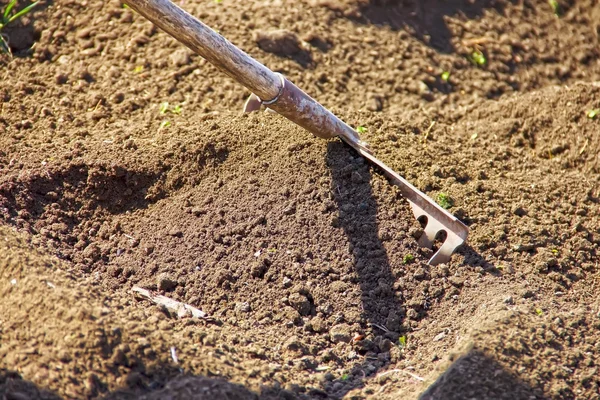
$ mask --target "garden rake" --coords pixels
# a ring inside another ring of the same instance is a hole
[[[250,90],[253,94],[245,106],[245,111],[253,111],[263,105],[283,116],[321,138],[327,139],[338,137],[353,148],[373,165],[380,169],[393,185],[397,186],[405,198],[409,201],[415,217],[420,220],[426,216],[424,231],[417,243],[422,247],[432,248],[439,233],[445,231],[446,237],[428,263],[434,265],[449,261],[452,254],[467,238],[468,228],[460,221],[375,157],[360,139],[357,132],[279,73],[275,73],[232,44],[221,35],[179,7],[168,0],[124,0],[127,5],[204,58],[220,70]]]

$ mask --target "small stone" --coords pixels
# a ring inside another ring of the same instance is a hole
[[[157,286],[159,290],[164,291],[170,291],[174,290],[177,285],[177,282],[173,279],[166,273],[163,273],[158,276],[157,281]]]
[[[416,310],[412,309],[409,309],[407,312],[407,317],[413,320],[415,320],[419,319],[419,314]]]
[[[352,339],[351,329],[349,325],[345,324],[339,324],[332,327],[329,333],[330,340],[335,343],[343,342],[348,343]]]
[[[393,310],[391,311],[390,311],[386,320],[386,326],[390,331],[395,332],[399,332],[400,330],[401,323],[401,319],[397,313]]]
[[[268,268],[266,264],[263,262],[256,262],[251,268],[251,275],[256,278],[260,278],[264,277],[265,273],[266,273]]]
[[[504,299],[504,303],[507,304],[512,305],[514,304],[514,300],[512,296],[508,296]]]
[[[528,299],[534,297],[535,295],[533,291],[526,289],[528,290],[524,290],[521,295],[523,298]]]
[[[68,80],[68,76],[66,74],[60,73],[55,76],[55,80],[56,84],[61,85],[66,84]]]
[[[427,275],[427,271],[423,268],[419,268],[413,275],[414,280],[415,279],[420,280],[424,279]]]
[[[301,42],[295,33],[285,30],[273,30],[269,31],[258,31],[254,32],[254,39],[255,41],[261,49],[267,52],[285,56],[292,56],[303,51],[301,46]]]
[[[249,303],[247,302],[238,302],[240,303],[236,303],[235,310],[241,312],[246,313],[251,311],[251,307]]]
[[[297,336],[292,336],[285,342],[283,348],[289,351],[302,351],[303,347],[302,343],[299,340]]]
[[[461,277],[456,276],[452,276],[448,278],[448,280],[453,286],[461,288],[464,284],[465,279]]]
[[[312,330],[317,333],[320,333],[326,331],[326,324],[324,320],[320,317],[315,317],[309,322],[311,322]]]
[[[183,237],[183,232],[179,229],[174,229],[170,231],[169,230],[169,235],[175,237],[179,237],[179,238]]]
[[[285,289],[291,287],[292,283],[292,280],[288,277],[284,277],[282,282]]]
[[[288,298],[289,303],[293,308],[297,310],[300,315],[305,316],[310,315],[312,306],[310,301],[306,296],[299,293],[292,293]]]
[[[381,111],[383,108],[383,100],[381,96],[375,95],[371,95],[371,96],[367,101],[366,106],[367,110],[377,112],[377,111]]]
[[[439,341],[445,338],[446,337],[446,333],[444,332],[442,332],[440,333],[433,338],[433,341]]]
[[[516,205],[512,207],[511,212],[516,215],[521,217],[527,214],[527,211],[521,207]]]
[[[170,58],[171,64],[177,67],[181,67],[190,64],[191,60],[189,51],[186,49],[179,49],[171,54],[169,58]]]

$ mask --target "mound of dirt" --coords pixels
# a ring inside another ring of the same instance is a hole
[[[317,139],[275,114],[235,112],[249,94],[119,2],[60,1],[43,3],[16,28],[33,30],[34,47],[0,59],[5,76],[0,93],[0,394],[8,398],[189,398],[273,399],[366,398],[593,398],[599,395],[598,248],[600,244],[600,118],[589,111],[600,108],[600,59],[596,21],[600,5],[593,1],[562,2],[558,17],[546,2],[472,1],[431,2],[373,1],[185,2],[184,7],[273,69],[283,73],[354,126],[361,126],[374,154],[434,199],[444,198],[448,209],[470,227],[469,241],[444,266],[428,266],[431,250],[419,248],[415,239],[423,229],[398,191],[342,142]],[[136,285],[208,312],[209,319],[183,318],[132,295]]]

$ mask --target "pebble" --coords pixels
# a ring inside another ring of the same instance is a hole
[[[350,342],[352,336],[350,326],[346,324],[338,324],[333,326],[329,332],[330,340],[335,343],[343,342],[347,343]]]
[[[177,282],[173,279],[167,273],[163,273],[158,276],[157,281],[157,286],[159,290],[164,291],[172,291],[177,286]]]
[[[251,311],[251,307],[249,303],[247,302],[240,302],[236,304],[235,309],[238,311],[246,313]]]
[[[309,315],[311,312],[312,304],[306,296],[299,293],[292,293],[288,298],[289,303],[293,308],[297,310],[300,315],[305,316]]]
[[[514,304],[514,300],[512,296],[508,296],[504,299],[504,303],[507,304],[511,305]]]

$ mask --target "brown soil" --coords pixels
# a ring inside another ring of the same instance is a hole
[[[559,17],[545,1],[361,1],[185,2],[182,6],[268,66],[284,74],[353,126],[363,125],[373,153],[433,198],[443,191],[454,200],[450,210],[471,228],[467,244],[446,265],[427,266],[430,251],[418,248],[415,238],[421,229],[400,193],[342,142],[317,139],[277,115],[240,112],[248,92],[117,1],[45,1],[36,11],[6,31],[15,57],[0,55],[0,394],[7,399],[46,398],[248,399],[399,398],[600,399],[600,272],[598,268],[600,236],[600,115],[590,119],[588,111],[600,108],[600,4],[597,0],[561,1]],[[131,295],[135,284],[209,312],[210,320],[181,319]],[[485,56],[485,66],[468,59],[476,50]]]

